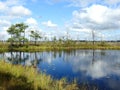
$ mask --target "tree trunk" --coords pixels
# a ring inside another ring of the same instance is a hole
[[[24,33],[23,45],[25,44],[25,30]]]
[[[35,41],[35,46],[37,43],[36,42],[36,38]]]
[[[95,37],[93,29],[92,32],[92,38],[93,46],[95,44],[94,39]]]

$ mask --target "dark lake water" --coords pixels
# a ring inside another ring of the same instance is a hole
[[[10,52],[2,53],[0,54],[0,58],[4,58],[7,62],[14,64],[19,64],[36,67],[37,68],[39,72],[44,72],[47,74],[51,75],[53,78],[58,79],[65,77],[69,80],[67,81],[71,81],[77,78],[78,84],[87,84],[91,86],[93,85],[99,88],[99,90],[120,90],[120,51],[118,50],[73,50],[71,51],[59,51],[39,52],[35,52],[31,53],[27,52]]]

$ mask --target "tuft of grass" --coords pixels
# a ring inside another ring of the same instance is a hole
[[[5,61],[0,61],[0,88],[2,88],[4,90],[78,90],[77,85],[78,84],[74,83],[68,84],[66,79],[64,78],[60,80],[55,80],[51,78],[52,77],[43,73],[38,73],[36,69],[32,67],[28,67],[20,65],[13,65],[9,63],[3,62]]]

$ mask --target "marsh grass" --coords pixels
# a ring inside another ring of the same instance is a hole
[[[20,46],[17,44],[12,45],[14,46],[9,45],[11,44],[7,42],[1,43],[0,41],[0,52],[13,51],[24,51],[28,52],[27,51],[31,52],[36,51],[46,51],[55,50],[53,51],[58,50],[66,50],[81,49],[102,49],[106,50],[104,49],[109,50],[107,49],[114,50],[120,50],[120,43],[118,42],[95,42],[94,46],[92,42],[73,42],[65,43],[67,42],[62,43],[56,42],[43,42],[36,44],[38,45],[30,44],[25,44]]]
[[[74,83],[68,84],[66,79],[64,78],[60,80],[54,80],[51,78],[52,77],[43,73],[38,73],[36,69],[32,67],[28,67],[20,65],[13,65],[9,63],[3,62],[5,61],[0,61],[0,90],[2,89],[3,90],[78,90],[77,85],[78,84]]]

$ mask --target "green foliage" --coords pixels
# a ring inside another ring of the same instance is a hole
[[[15,40],[12,36],[10,39],[9,37],[7,41],[10,42],[14,42]]]
[[[33,31],[32,29],[30,36],[31,37],[35,40],[35,46],[37,41],[37,40],[42,38],[42,37],[38,31]]]
[[[29,27],[23,23],[17,23],[19,24],[11,25],[11,27],[9,27],[7,31],[11,36],[8,40],[10,42],[11,42],[12,45],[13,43],[14,42],[19,42],[21,45],[21,42],[23,42],[27,41],[27,38],[25,38],[25,29]],[[23,36],[21,35],[24,34]]]

